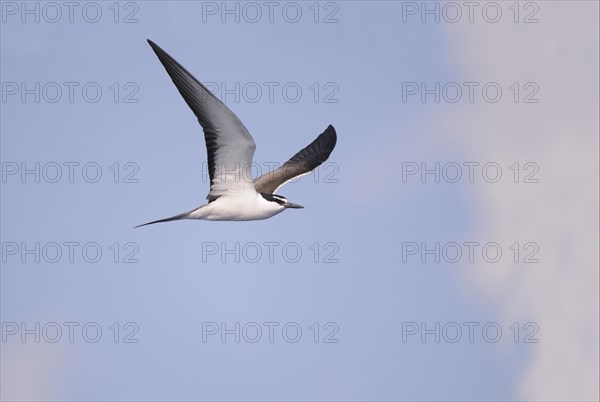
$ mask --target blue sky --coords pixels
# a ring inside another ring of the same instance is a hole
[[[412,2],[276,2],[271,23],[264,3],[226,3],[241,14],[223,14],[224,2],[119,2],[79,3],[70,22],[64,5],[60,19],[46,3],[2,2],[1,51],[2,268],[1,273],[2,397],[9,400],[426,400],[594,399],[598,397],[597,367],[598,357],[597,214],[598,38],[597,3],[539,3],[518,13],[502,2],[502,19],[492,24],[477,12],[473,21],[420,20]],[[245,124],[258,144],[254,161],[263,168],[286,160],[332,123],[338,134],[337,148],[318,172],[278,190],[290,200],[305,206],[258,222],[178,222],[133,229],[135,225],[201,206],[209,187],[201,167],[207,160],[201,128],[148,45],[147,37],[159,44],[201,81],[235,90],[223,99]],[[433,102],[434,96],[402,98],[406,83],[426,83],[427,89],[455,82],[466,92],[465,82],[477,82],[475,101]],[[400,177],[408,165],[430,168],[441,165],[439,184],[432,175]],[[479,91],[490,82],[504,91],[499,103],[487,102]],[[493,242],[503,249],[497,263],[488,262],[480,249]],[[493,184],[480,168],[490,163],[503,169],[502,179]],[[460,166],[463,177],[454,183],[441,173],[442,166]],[[419,252],[439,244],[440,262]],[[562,371],[565,365],[590,375],[573,378]],[[467,243],[477,243],[473,262],[469,262]],[[457,263],[449,263],[457,244],[463,255]],[[21,8],[39,9],[40,22]],[[221,339],[221,323],[234,332]],[[434,332],[421,340],[421,324]],[[469,163],[474,169],[474,184],[467,181]],[[561,85],[564,75],[572,77],[571,88]],[[420,248],[415,256],[405,253],[414,244]],[[476,327],[471,343],[466,322]],[[73,343],[69,341],[68,325],[75,326]],[[251,23],[257,6],[263,17]],[[457,325],[463,334],[451,343]],[[415,322],[420,333],[406,334]],[[102,332],[97,342],[91,342],[98,327]],[[431,3],[448,12],[446,3]],[[526,94],[539,103],[524,103]],[[262,96],[247,91],[260,87]],[[492,342],[496,327],[503,332]],[[525,24],[526,15],[539,21]],[[525,263],[527,255],[540,262]]]

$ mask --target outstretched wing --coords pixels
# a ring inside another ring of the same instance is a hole
[[[271,194],[275,192],[282,186],[294,178],[307,174],[328,159],[336,144],[337,138],[335,130],[333,126],[329,125],[326,130],[315,139],[312,143],[297,153],[283,165],[274,171],[265,174],[254,180],[254,184],[256,191]]]
[[[208,165],[211,184],[211,189],[207,197],[209,202],[228,192],[255,191],[251,179],[243,174],[244,169],[251,165],[256,145],[251,135],[236,115],[183,67],[167,53],[149,39],[148,42],[156,54],[187,104],[192,109],[204,131],[208,158]]]

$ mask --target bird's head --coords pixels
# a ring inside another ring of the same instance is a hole
[[[284,208],[304,208],[302,205],[291,203],[284,197],[280,195],[264,193],[260,193],[262,197],[266,200],[277,204]]]

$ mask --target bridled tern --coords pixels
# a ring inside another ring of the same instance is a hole
[[[206,143],[210,181],[210,190],[207,196],[208,203],[192,210],[167,218],[146,223],[135,227],[157,223],[185,219],[193,219],[227,221],[239,221],[267,219],[289,208],[304,208],[300,205],[288,202],[286,198],[274,193],[285,184],[295,178],[309,173],[327,159],[335,147],[337,139],[335,129],[331,125],[311,143],[297,153],[282,166],[253,180],[245,174],[251,165],[256,145],[251,135],[236,115],[183,67],[155,43],[147,40],[182,96],[194,113],[203,129]]]

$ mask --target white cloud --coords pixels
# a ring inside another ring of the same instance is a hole
[[[536,321],[539,325],[539,343],[530,345],[531,356],[527,363],[518,393],[518,398],[541,400],[598,400],[599,390],[598,309],[598,87],[598,2],[539,2],[538,24],[484,23],[450,25],[448,31],[454,50],[452,58],[468,81],[536,82],[539,86],[538,105],[508,102],[466,104],[461,112],[450,114],[438,120],[440,131],[447,132],[449,142],[461,141],[467,153],[489,161],[535,161],[540,167],[538,184],[499,183],[477,187],[485,209],[481,211],[481,238],[504,239],[508,241],[536,241],[540,246],[540,263],[530,265],[506,263],[493,269],[472,269],[467,276],[472,286],[494,301],[507,321]],[[464,115],[470,115],[471,119],[465,123]]]

